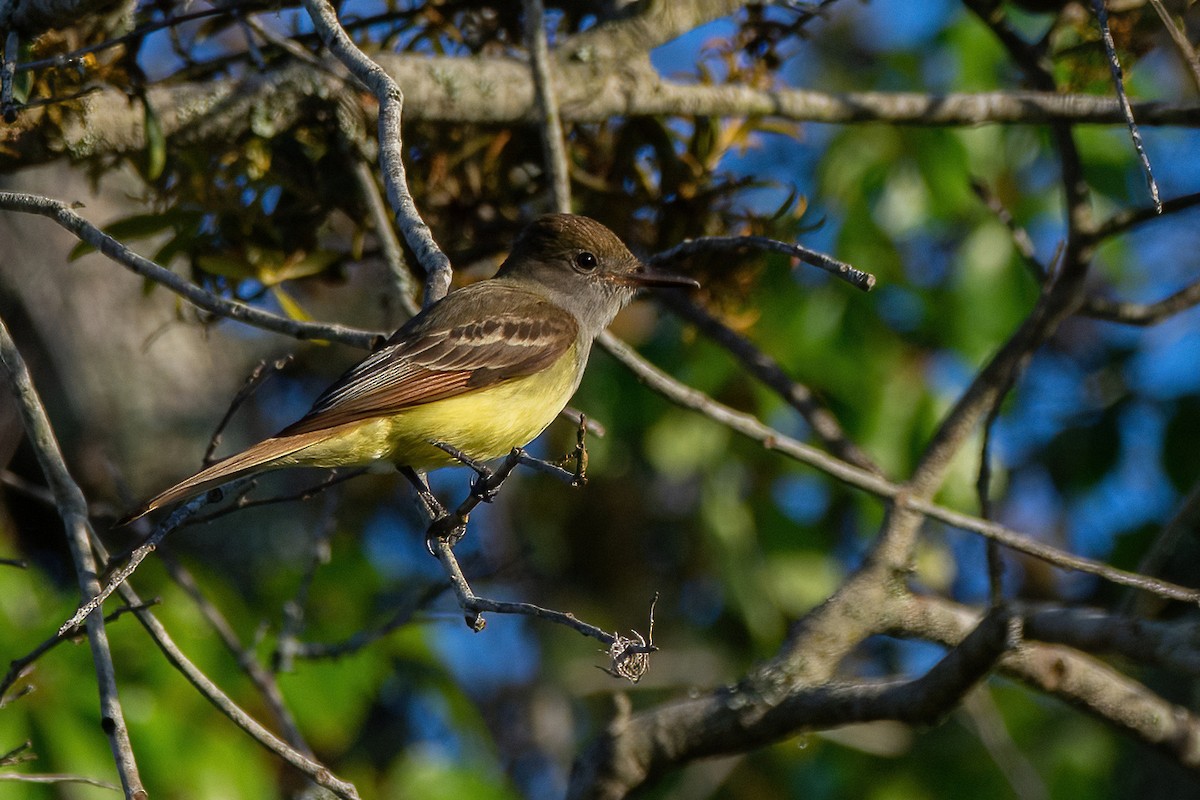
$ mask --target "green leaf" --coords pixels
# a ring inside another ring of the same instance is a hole
[[[143,239],[173,228],[178,220],[176,214],[152,212],[125,217],[110,224],[103,229],[107,235],[120,241]],[[97,248],[86,242],[80,242],[70,252],[68,258],[73,261]]]
[[[166,158],[166,141],[159,117],[144,96],[142,100],[144,112],[143,121],[146,139],[145,157],[142,166],[143,177],[148,181],[157,180],[161,175],[165,166]]]

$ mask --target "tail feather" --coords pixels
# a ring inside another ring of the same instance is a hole
[[[135,511],[118,522],[118,526],[126,525],[159,508],[170,505],[209,490],[240,477],[272,469],[272,462],[297,451],[311,443],[311,436],[294,436],[267,439],[208,467],[176,484],[157,495]]]

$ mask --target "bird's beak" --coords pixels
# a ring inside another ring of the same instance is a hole
[[[619,282],[636,287],[689,288],[700,288],[700,284],[692,278],[649,268],[643,264],[635,272],[620,274],[613,277]]]

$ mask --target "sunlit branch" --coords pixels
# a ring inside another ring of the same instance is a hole
[[[1098,575],[1109,581],[1185,602],[1200,602],[1200,591],[1119,569],[1097,561],[1068,553],[1033,539],[1007,527],[940,506],[912,492],[907,486],[893,483],[880,476],[845,462],[769,427],[753,416],[737,411],[717,402],[700,391],[679,382],[639,357],[611,334],[603,333],[596,341],[651,388],[676,404],[696,411],[767,448],[814,467],[847,484],[892,501],[896,507],[939,520],[952,526],[983,535],[1017,551],[1026,553],[1061,568]]]
[[[380,160],[389,202],[396,215],[396,220],[409,246],[426,272],[424,305],[430,305],[443,297],[449,289],[452,269],[449,259],[439,247],[427,225],[421,217],[409,190],[403,159],[401,124],[404,96],[397,82],[383,69],[356,46],[339,22],[333,6],[326,0],[304,0],[304,6],[330,51],[373,93],[379,105],[379,134]]]
[[[571,191],[569,181],[568,158],[563,138],[556,91],[550,69],[550,58],[545,28],[543,0],[523,0],[526,47],[530,56],[531,71],[537,102],[542,118],[538,127],[542,140],[545,161],[548,166],[554,210],[561,213],[569,213],[571,209]]]
[[[0,209],[35,214],[49,218],[112,260],[141,276],[164,286],[200,308],[216,315],[303,340],[330,340],[365,348],[376,342],[376,335],[337,325],[316,324],[294,321],[206,291],[152,261],[141,256],[84,219],[65,203],[40,196],[0,191]]]
[[[762,746],[800,733],[857,722],[890,719],[921,725],[933,724],[958,704],[964,694],[988,673],[1004,653],[1019,643],[1019,620],[1002,611],[985,618],[925,674],[911,681],[837,682],[813,686],[795,683],[789,676],[768,672],[745,678],[738,684],[696,697],[676,700],[617,720],[576,760],[567,798],[621,798],[653,774],[687,761]]]
[[[5,324],[0,319],[0,360],[6,372],[7,381],[15,399],[29,440],[55,499],[58,513],[63,523],[75,568],[80,591],[85,600],[99,592],[98,567],[89,539],[94,537],[84,496],[67,469],[55,433],[24,361]],[[88,615],[85,621],[100,697],[100,712],[118,773],[128,798],[145,795],[118,694],[114,667],[103,616],[97,613]]]

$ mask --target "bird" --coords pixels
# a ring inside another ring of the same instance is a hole
[[[690,278],[648,269],[608,227],[586,216],[553,213],[536,219],[518,235],[506,260],[494,277],[454,290],[410,319],[378,348],[327,388],[303,417],[275,434],[166,488],[117,524],[125,524],[239,478],[271,470],[293,467],[358,467],[389,463],[409,475],[462,463],[483,463],[531,442],[558,416],[580,384],[594,340],[642,287],[696,288],[699,284]]]

